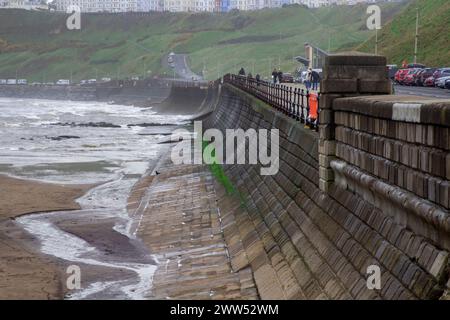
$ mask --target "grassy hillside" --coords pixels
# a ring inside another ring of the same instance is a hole
[[[416,19],[416,8],[419,8],[420,23],[418,53],[418,62],[424,63],[430,66],[450,66],[450,0],[414,0],[404,11],[385,26],[379,35],[379,52],[387,56],[391,62],[399,64],[405,59],[412,63],[414,56],[415,33]],[[364,51],[372,51],[375,45],[375,37],[373,37],[357,49]]]
[[[107,76],[112,77],[171,73],[160,64],[163,57],[171,51],[190,54],[193,69],[198,72],[204,71],[207,78],[212,79],[223,73],[234,71],[243,66],[249,71],[266,75],[276,65],[287,71],[293,71],[297,65],[291,57],[304,54],[304,42],[313,43],[325,49],[336,50],[355,47],[368,39],[373,34],[366,29],[366,5],[308,9],[299,6],[250,12],[233,12],[225,14],[158,13],[142,14],[120,14],[82,15],[82,30],[70,31],[65,28],[66,14],[30,12],[18,10],[0,10],[0,78],[12,77],[27,78],[32,81],[48,81],[73,76],[73,80]],[[398,3],[381,4],[386,21],[405,7]]]

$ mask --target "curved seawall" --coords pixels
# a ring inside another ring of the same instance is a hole
[[[228,193],[218,181],[216,184],[224,237],[227,244],[233,271],[251,268],[259,295],[264,299],[438,299],[445,293],[448,278],[448,253],[437,239],[395,216],[402,209],[405,215],[410,215],[408,207],[392,212],[379,205],[380,201],[370,201],[364,194],[374,194],[368,185],[360,184],[356,188],[340,183],[329,183],[325,192],[319,185],[319,134],[306,128],[300,123],[276,111],[266,104],[232,85],[226,84],[221,87],[219,97],[213,112],[203,121],[203,128],[232,129],[269,129],[276,128],[280,130],[280,170],[275,176],[261,176],[259,165],[224,165],[224,170],[235,190]],[[367,285],[368,266],[378,266],[381,271],[381,290],[370,290]],[[344,168],[337,162],[333,167]],[[427,225],[426,220],[421,220],[421,225]]]

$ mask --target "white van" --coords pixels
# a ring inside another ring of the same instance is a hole
[[[58,85],[70,85],[70,80],[66,79],[60,79],[55,83]]]
[[[10,85],[16,85],[17,84],[17,80],[15,79],[7,79],[7,84]]]

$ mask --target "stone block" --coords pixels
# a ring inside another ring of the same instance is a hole
[[[319,124],[319,137],[320,139],[329,140],[334,140],[335,136],[335,129],[334,125],[330,124]]]
[[[326,167],[319,166],[319,178],[326,181],[334,181],[334,173],[333,169]]]
[[[324,69],[323,76],[324,79],[352,79],[377,80],[388,80],[388,70],[386,66],[366,66],[344,65],[331,65]]]
[[[449,205],[450,189],[450,182],[446,181],[442,181],[439,185],[439,204],[448,209],[450,204]]]
[[[358,92],[361,93],[368,93],[387,94],[391,94],[392,89],[390,80],[359,80],[358,83]]]
[[[320,96],[319,105],[319,106],[321,110],[326,109],[332,109],[332,105],[334,100],[338,98],[340,98],[344,95],[338,94],[323,94]]]
[[[357,79],[326,79],[321,82],[321,92],[326,94],[327,93],[357,93],[358,91],[358,83]]]
[[[450,180],[450,153],[448,153],[446,157],[445,165],[446,167],[446,179],[449,180]]]
[[[387,61],[386,57],[382,56],[363,53],[357,52],[349,52],[347,53],[341,53],[328,55],[325,60],[325,68],[329,66],[336,65],[343,65],[364,66],[387,66]]]
[[[324,192],[328,192],[329,191],[331,186],[333,182],[327,181],[323,179],[319,179],[319,189]]]
[[[319,154],[328,155],[335,155],[336,151],[336,142],[333,140],[327,140],[319,139]]]
[[[330,124],[334,123],[333,111],[329,109],[323,109],[325,110],[321,110],[319,114],[319,124],[323,124],[322,125],[326,124]]]
[[[329,168],[330,166],[331,161],[336,160],[337,158],[333,156],[329,156],[320,154],[319,157],[319,166],[326,167],[324,168]]]

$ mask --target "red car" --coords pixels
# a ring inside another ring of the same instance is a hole
[[[423,69],[409,69],[409,70],[403,79],[402,84],[412,86],[412,85],[416,85],[416,81],[418,76],[422,70]]]
[[[425,82],[428,78],[432,77],[434,73],[436,70],[436,68],[424,68],[426,69],[422,69],[422,70],[417,76],[416,81],[416,85],[421,86],[425,86]]]
[[[401,69],[397,71],[395,75],[395,82],[399,84],[402,84],[405,77],[409,71],[411,69]]]
[[[426,87],[434,87],[435,85],[435,79],[433,76],[426,78],[423,84]]]

